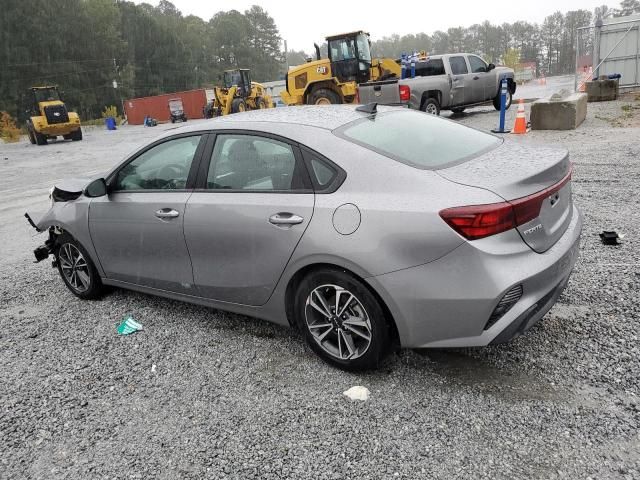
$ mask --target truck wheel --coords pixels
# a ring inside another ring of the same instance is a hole
[[[231,113],[237,113],[244,112],[248,109],[247,108],[245,101],[241,98],[235,98],[232,102],[231,109]]]
[[[27,129],[28,133],[28,137],[31,144],[36,144],[36,140],[31,126],[28,126]]]
[[[324,88],[320,88],[311,93],[308,97],[308,104],[313,105],[343,104],[343,103],[340,97],[337,93],[332,90]]]
[[[83,139],[83,136],[81,128],[80,127],[75,131],[70,134],[70,136],[72,141],[79,141]]]
[[[424,112],[433,115],[440,115],[440,105],[437,99],[431,97],[424,99],[420,109]]]
[[[34,133],[36,144],[41,146],[43,145],[47,145],[48,142],[47,139],[46,135],[39,133],[36,131],[34,131]]]
[[[175,119],[172,115],[171,118],[171,123],[175,123]]]
[[[255,101],[256,109],[264,109],[268,108],[266,103],[264,99],[261,97],[257,97]]]
[[[493,105],[495,109],[499,111],[500,109],[500,100],[501,102],[500,96],[501,96],[499,91],[495,98],[494,96],[493,103]],[[512,102],[512,95],[510,91],[509,90],[507,91],[505,108],[507,111],[510,107]]]

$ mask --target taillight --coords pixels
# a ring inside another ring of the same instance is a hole
[[[534,194],[507,202],[482,205],[477,205],[449,208],[439,212],[442,219],[458,233],[469,240],[474,240],[504,232],[528,222],[538,217],[544,200],[563,188],[571,180],[572,168],[569,172],[561,181],[554,185]]]
[[[516,226],[513,208],[508,202],[501,203],[449,208],[441,211],[440,215],[442,219],[461,235],[469,240],[475,240],[510,230]]]
[[[407,85],[399,85],[399,89],[400,99],[402,101],[409,101],[410,99],[410,87]]]

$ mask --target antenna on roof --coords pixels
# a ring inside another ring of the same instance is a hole
[[[376,114],[377,112],[377,103],[373,102],[368,104],[362,105],[358,107],[354,110],[365,113],[370,114]]]

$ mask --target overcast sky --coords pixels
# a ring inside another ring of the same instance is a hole
[[[600,0],[465,0],[433,1],[425,0],[418,2],[405,1],[383,2],[379,0],[365,1],[324,0],[319,2],[303,1],[268,0],[252,1],[236,0],[230,2],[199,0],[171,0],[184,15],[193,14],[208,20],[218,11],[233,9],[243,11],[255,4],[262,6],[274,19],[283,39],[287,40],[289,50],[313,51],[313,42],[321,43],[325,36],[361,29],[368,31],[373,40],[396,33],[401,34],[424,32],[430,34],[437,30],[446,30],[451,27],[467,26],[487,20],[495,24],[523,20],[540,23],[548,15],[558,10],[564,12],[579,9],[593,10],[596,6],[606,3],[611,7],[617,7],[619,3]],[[156,6],[160,0],[146,0]]]

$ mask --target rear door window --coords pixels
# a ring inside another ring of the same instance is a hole
[[[455,122],[442,119],[431,115],[409,110],[399,110],[382,113],[351,122],[333,131],[336,135],[395,160],[422,169],[438,169],[461,163],[472,157],[479,155],[500,145],[503,141],[495,136],[467,127]]]
[[[463,56],[455,56],[449,58],[452,73],[455,75],[467,74],[468,71],[465,59]]]
[[[429,61],[416,63],[416,76],[431,76],[444,75],[445,73],[444,64],[442,59],[430,59]]]
[[[222,134],[217,136],[208,173],[206,189],[216,189],[248,191],[279,191],[302,190],[308,189],[308,181],[305,181],[305,173],[304,166],[298,161],[291,145],[274,139],[252,135],[234,134]]]

